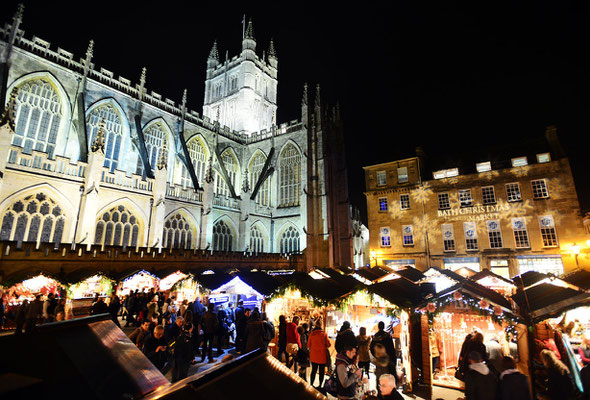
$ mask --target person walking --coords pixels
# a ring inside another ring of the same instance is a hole
[[[482,355],[479,351],[473,350],[468,355],[468,360],[469,364],[467,372],[465,374],[465,400],[496,400],[497,384],[496,377],[484,362]]]
[[[327,358],[327,352],[331,345],[328,337],[326,333],[323,329],[323,321],[321,317],[318,317],[315,322],[314,327],[309,336],[308,342],[311,366],[310,383],[313,386],[317,372],[319,371],[319,384],[316,388],[322,388],[324,379],[325,368],[328,361]]]
[[[206,357],[208,357],[208,362],[214,362],[212,354],[213,341],[217,330],[218,321],[217,316],[214,312],[214,305],[209,303],[208,309],[203,315],[202,320],[203,340],[203,344],[201,358],[202,356],[201,362],[204,362]]]
[[[293,358],[287,363],[287,367],[290,368],[293,366],[295,372],[297,372],[297,363],[296,356],[298,351],[301,347],[300,337],[297,331],[297,327],[299,323],[299,316],[294,316],[291,322],[287,323],[286,328],[286,334],[287,338],[286,351],[289,356]]]
[[[359,356],[358,366],[365,371],[367,377],[369,376],[370,358],[370,354],[369,350],[371,341],[371,337],[366,335],[366,327],[360,327],[359,334],[356,338],[358,343],[358,358]]]
[[[189,368],[193,359],[192,344],[193,323],[185,323],[181,333],[176,340],[174,347],[172,374],[172,383],[176,382],[187,377]]]
[[[503,361],[504,353],[497,337],[493,336],[489,341],[485,343],[487,360],[487,364],[492,366],[495,370],[498,375],[503,372]]]
[[[264,333],[263,338],[263,349],[268,352],[268,346],[269,344],[275,336],[275,328],[273,324],[269,321],[267,316],[265,312],[261,313],[261,318],[263,322]]]
[[[278,346],[276,358],[280,360],[278,361],[282,361],[282,356],[285,355],[285,363],[288,367],[289,360],[289,356],[286,351],[287,339],[286,327],[287,323],[286,322],[286,317],[283,315],[279,315],[278,338]]]
[[[357,367],[354,362],[357,354],[357,349],[351,343],[346,343],[341,352],[336,355],[335,367],[337,380],[337,389],[338,399],[354,399],[356,395],[356,386],[361,380],[362,370]]]
[[[256,309],[251,315],[250,319],[248,320],[244,335],[245,347],[245,353],[248,353],[257,349],[263,347],[264,341],[264,323],[261,321],[259,312]]]
[[[28,312],[29,305],[29,301],[25,299],[18,307],[15,314],[15,323],[16,325],[15,334],[22,334],[23,332],[23,327],[25,327],[26,317],[26,316]]]
[[[298,374],[302,380],[306,381],[306,372],[310,362],[309,358],[308,337],[308,327],[307,323],[304,323],[296,328],[299,335],[300,339],[301,346],[297,353],[297,360],[299,367]]]
[[[112,294],[111,292],[109,304],[107,310],[111,317],[111,320],[120,328],[120,324],[118,320],[118,314],[121,307],[121,304],[118,296],[113,292]]]
[[[502,360],[502,365],[503,371],[500,376],[499,400],[513,400],[530,399],[530,393],[527,378],[526,376],[516,369],[516,364],[513,358],[509,356],[504,356]]]
[[[218,325],[216,334],[217,340],[217,356],[223,355],[223,347],[225,343],[227,334],[229,328],[227,322],[227,313],[223,306],[217,310]]]
[[[25,319],[25,333],[32,333],[36,330],[36,326],[37,322],[42,315],[43,308],[43,304],[41,301],[41,296],[39,293],[35,298],[28,307]]]

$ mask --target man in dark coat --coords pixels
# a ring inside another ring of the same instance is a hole
[[[191,337],[193,329],[193,325],[186,322],[181,333],[178,337],[174,345],[173,367],[172,372],[172,381],[173,383],[188,376],[188,372],[192,359],[193,361],[192,344],[192,339]]]
[[[164,370],[168,360],[167,343],[164,337],[164,330],[163,326],[159,325],[154,328],[153,334],[148,335],[144,342],[142,351],[146,356],[154,365],[159,370],[164,374],[170,369],[168,368]]]
[[[337,353],[341,353],[347,345],[355,348],[359,345],[356,337],[352,331],[351,326],[349,321],[345,321],[342,325],[337,335],[335,343],[335,348]]]
[[[500,377],[500,395],[499,400],[512,400],[529,399],[530,397],[529,387],[527,377],[516,369],[516,365],[514,359],[509,356],[504,356],[502,359],[502,367],[503,371]]]
[[[378,322],[378,331],[374,334],[370,344],[370,351],[374,358],[376,357],[375,352],[375,345],[380,342],[385,348],[387,354],[391,362],[395,365],[397,364],[397,356],[395,348],[391,334],[385,331],[385,325],[383,321]]]
[[[214,312],[214,305],[209,303],[208,309],[203,315],[202,320],[203,340],[203,344],[201,358],[202,356],[201,362],[205,362],[205,357],[207,356],[209,362],[214,362],[212,354],[213,341],[217,330],[218,321],[217,316]]]
[[[113,322],[120,328],[120,324],[118,320],[118,314],[121,307],[120,301],[118,296],[114,293],[112,293],[110,297],[110,301],[107,310],[110,315]]]
[[[496,400],[497,386],[496,377],[483,361],[483,358],[479,351],[471,351],[468,356],[469,366],[465,374],[465,400]]]

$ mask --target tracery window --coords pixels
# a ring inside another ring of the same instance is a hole
[[[61,103],[57,93],[50,83],[43,79],[34,79],[26,82],[19,87],[16,105],[16,119],[15,134],[13,137],[12,144],[23,147],[23,153],[31,153],[32,149],[48,153],[49,158],[53,158],[60,124],[63,115]]]
[[[165,220],[162,241],[165,248],[169,248],[192,249],[192,230],[185,217],[178,213]]]
[[[14,202],[4,213],[0,230],[0,241],[7,241],[12,240],[20,242],[24,241],[42,243],[54,243],[57,247],[61,242],[63,237],[65,225],[65,215],[58,203],[40,191],[39,193],[29,195]]]
[[[98,131],[103,117],[105,121],[104,133],[105,143],[105,155],[104,166],[109,168],[112,173],[118,166],[123,137],[121,121],[119,114],[111,104],[104,104],[94,109],[87,117],[87,123],[90,140],[89,147],[91,146]]]
[[[300,202],[301,188],[301,158],[300,154],[293,144],[288,144],[282,152],[279,161],[280,165],[279,170],[280,183],[279,184],[279,206],[285,207],[294,206],[298,206]]]
[[[218,221],[213,227],[213,250],[218,251],[232,251],[233,245],[233,233],[229,226],[223,221]]]
[[[191,161],[193,165],[196,176],[200,185],[201,183],[202,186],[206,170],[207,158],[207,154],[203,145],[199,139],[195,138],[187,143],[187,147]],[[189,174],[187,168],[183,163],[182,169],[181,184],[184,187],[192,187],[193,185]]]
[[[253,190],[263,170],[266,159],[263,154],[259,153],[251,160],[249,167],[250,176],[249,177],[250,184]],[[267,178],[264,182],[260,187],[255,199],[256,203],[261,205],[268,206],[270,203],[269,192],[270,194],[269,186],[270,188],[270,178]]]
[[[280,241],[280,253],[291,253],[300,251],[300,237],[299,232],[292,226],[290,226],[282,233]]]
[[[123,205],[119,205],[110,209],[102,214],[97,221],[94,240],[95,244],[109,246],[109,245],[122,246],[129,246],[136,247],[138,243],[139,233],[139,225],[137,217]]]
[[[256,226],[252,226],[250,233],[250,247],[249,245],[250,250],[254,253],[263,253],[264,249],[264,238],[262,233],[258,227]]]
[[[229,151],[225,151],[221,156],[222,161],[225,167],[229,180],[234,188],[236,188],[236,180],[238,173],[238,166],[236,161],[233,155]],[[222,175],[221,172],[215,172],[215,193],[221,196],[225,196],[226,197],[230,196],[229,188]]]
[[[152,169],[155,169],[163,144],[165,134],[163,126],[159,123],[151,124],[143,133],[146,148],[148,161]],[[136,174],[141,175],[145,180],[146,176],[146,173],[141,156],[138,155]]]

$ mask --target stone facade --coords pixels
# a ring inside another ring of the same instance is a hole
[[[28,40],[19,28],[21,17],[18,12],[12,23],[0,30],[0,51],[3,82],[0,88],[5,112],[0,134],[0,201],[0,241],[17,243],[32,242],[38,248],[47,242],[59,247],[64,243],[104,250],[111,247],[164,250],[202,250],[254,254],[271,253],[287,255],[306,251],[307,266],[336,266],[351,259],[337,257],[332,251],[335,237],[346,237],[350,230],[327,229],[343,210],[329,211],[330,202],[340,203],[348,197],[326,199],[325,192],[334,168],[325,158],[327,132],[339,131],[341,136],[331,135],[329,141],[342,142],[340,123],[320,105],[320,93],[318,84],[313,107],[308,107],[308,88],[304,89],[300,120],[275,124],[278,61],[272,42],[267,57],[258,58],[251,22],[240,55],[221,64],[214,45],[208,61],[203,116],[186,108],[186,90],[179,104],[145,88],[150,75],[144,68],[137,84],[94,65],[92,40],[85,56],[77,61],[72,54],[60,48],[53,50],[48,42],[36,37]],[[219,82],[220,71],[237,80]],[[347,207],[342,218],[350,220]],[[259,75],[260,85],[250,81]],[[353,252],[350,242],[345,254]],[[232,114],[228,111],[232,104],[236,107]],[[254,115],[253,109],[265,111]]]
[[[366,188],[371,250],[376,255],[372,262],[393,266],[410,264],[422,270],[434,266],[456,270],[465,267],[476,270],[488,268],[502,275],[511,277],[529,270],[559,274],[572,270],[587,263],[586,235],[583,229],[579,204],[569,163],[559,145],[553,129],[548,129],[546,137],[546,152],[530,155],[526,161],[519,156],[508,160],[509,164],[482,159],[474,173],[464,173],[458,167],[431,171],[436,179],[429,178],[423,153],[416,157],[365,167]],[[581,254],[576,258],[574,243],[582,248]],[[507,154],[497,154],[501,158]]]

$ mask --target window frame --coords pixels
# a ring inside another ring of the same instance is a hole
[[[506,195],[507,197],[507,202],[521,202],[522,200],[522,193],[520,189],[520,184],[517,182],[511,182],[505,184]],[[517,190],[518,198],[510,198],[513,196],[509,187],[511,185],[515,185]]]
[[[545,199],[550,198],[550,196],[546,180],[545,178],[541,178],[543,179],[539,179],[531,180],[531,186],[533,197],[534,200]],[[537,194],[540,188],[536,188],[535,183],[537,182],[542,182],[543,184],[543,190],[546,195],[542,196],[538,196]]]
[[[441,193],[437,193],[438,205],[438,209],[441,210],[447,210],[451,208],[450,203],[450,197],[448,192],[445,192]],[[441,200],[441,196],[446,196],[446,200],[447,206],[444,206],[442,201]]]
[[[490,205],[495,204],[497,203],[497,199],[495,193],[495,187],[492,185],[488,186],[481,187],[482,203],[484,205]],[[486,201],[486,197],[490,197],[483,192],[487,189],[491,189],[491,193],[493,197],[493,201]]]

